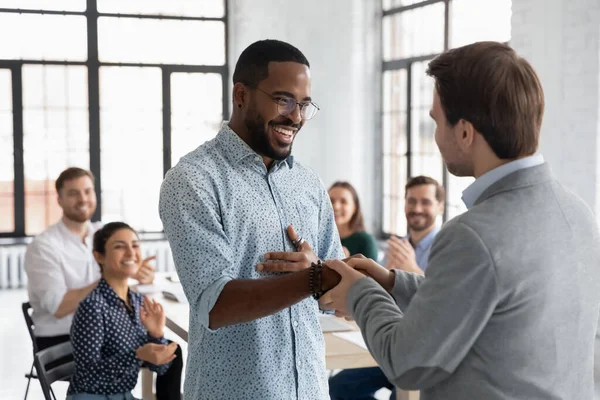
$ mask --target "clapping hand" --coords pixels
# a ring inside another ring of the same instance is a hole
[[[175,352],[177,348],[177,343],[173,342],[168,345],[151,343],[147,343],[141,347],[136,350],[136,355],[139,359],[147,362],[154,365],[163,365],[168,363],[172,361],[176,358]]]
[[[151,300],[144,296],[144,302],[141,310],[140,311],[140,319],[150,336],[156,338],[161,338],[163,335],[164,328],[166,321],[164,310],[161,304],[157,302],[153,299]]]

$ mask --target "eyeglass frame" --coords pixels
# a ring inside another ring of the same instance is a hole
[[[270,97],[272,101],[276,103],[279,115],[285,117],[293,113],[297,106],[299,107],[300,115],[302,119],[307,121],[312,119],[320,110],[320,108],[317,104],[312,101],[302,102],[298,102],[295,98],[287,96],[288,97],[282,96],[274,96],[267,92],[257,87],[252,89],[254,89],[259,91]],[[279,108],[285,106],[281,104],[281,101],[286,99],[296,102],[294,106],[287,114],[282,114]],[[306,114],[303,115],[303,109],[308,105],[312,105],[316,110],[313,115],[309,118],[304,117]],[[304,106],[299,106],[304,103]]]

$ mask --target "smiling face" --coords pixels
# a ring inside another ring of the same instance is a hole
[[[104,254],[95,251],[94,255],[97,261],[102,267],[103,276],[121,279],[125,279],[134,277],[142,261],[142,257],[140,245],[140,241],[136,233],[129,229],[125,228],[116,231],[106,240]]]
[[[335,221],[338,228],[349,224],[356,211],[356,206],[351,192],[347,189],[340,187],[333,187],[328,191],[334,212]]]
[[[412,231],[419,232],[428,230],[435,225],[437,217],[443,213],[443,202],[438,201],[436,197],[436,186],[431,184],[416,185],[407,189],[405,202],[405,214],[408,226]]]
[[[293,98],[297,103],[310,102],[310,71],[306,65],[295,62],[270,62],[268,68],[268,77],[259,82],[257,89],[249,89],[250,93],[249,100],[243,120],[248,133],[249,146],[257,153],[270,160],[283,160],[291,154],[294,139],[304,124],[298,105],[290,114],[284,116],[280,115],[282,108],[280,103]]]
[[[63,186],[59,191],[58,196],[58,205],[62,208],[64,217],[70,220],[81,223],[89,221],[96,209],[96,195],[93,181],[87,175],[66,181]]]

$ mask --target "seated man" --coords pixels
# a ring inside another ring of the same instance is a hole
[[[386,255],[386,269],[399,269],[423,275],[427,267],[430,248],[439,229],[436,225],[437,217],[443,214],[445,198],[445,190],[434,178],[424,176],[410,178],[405,187],[405,213],[408,229],[407,236],[403,238],[393,236],[387,241],[388,249]]]
[[[418,176],[410,179],[405,186],[405,212],[408,228],[408,235],[404,238],[400,239],[394,236],[388,240],[388,250],[386,256],[386,268],[391,269],[399,269],[423,275],[427,267],[430,247],[439,229],[436,225],[436,218],[443,213],[445,194],[444,188],[434,179],[426,176]],[[393,390],[394,388],[379,367],[351,369],[344,370],[332,377],[329,382],[331,400],[349,400],[372,399],[375,392],[384,387]],[[391,400],[395,398],[392,392]]]
[[[73,315],[79,304],[96,286],[101,276],[100,269],[92,254],[92,239],[95,232],[103,226],[100,222],[89,221],[96,209],[96,197],[93,173],[83,169],[72,167],[62,172],[55,182],[58,203],[63,211],[62,219],[37,236],[28,247],[25,256],[24,266],[28,277],[28,292],[33,311],[32,317],[35,325],[36,343],[39,350],[68,341]],[[155,257],[145,258],[135,277],[142,284],[152,283],[154,277],[154,268],[150,263]],[[179,377],[182,369],[181,354],[178,354]],[[157,379],[157,393],[162,385]]]

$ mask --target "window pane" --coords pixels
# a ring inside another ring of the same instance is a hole
[[[202,17],[219,18],[224,16],[225,8],[224,0],[204,0],[200,1],[196,0],[125,0],[98,0],[98,11],[102,13],[141,14],[167,15],[191,17]]]
[[[82,16],[46,15],[0,13],[0,36],[11,40],[4,40],[0,49],[0,59],[52,60],[85,61],[87,57],[86,19]]]
[[[435,130],[435,123],[429,115],[433,99],[433,89],[434,83],[432,78],[428,77],[425,73],[428,61],[418,62],[412,64],[411,119],[411,172],[412,176],[423,175],[429,176],[437,180],[441,183],[443,178],[443,162],[434,138]]]
[[[46,0],[0,0],[0,8],[11,8],[22,9],[43,10],[68,11],[86,11],[86,0],[54,0],[50,1]]]
[[[221,65],[225,64],[225,23],[213,21],[189,21],[103,17],[98,19],[99,43],[99,58],[105,62],[163,63],[176,64]]]
[[[124,221],[141,231],[162,231],[162,226],[158,213],[158,197],[163,175],[162,154],[162,93],[161,72],[160,68],[138,68],[104,67],[100,69],[100,113],[101,141],[102,217],[103,222],[116,221]]]
[[[407,70],[386,71],[384,73],[383,90],[384,94],[383,105],[384,112],[382,118],[383,140],[383,154],[405,155],[407,151],[406,120],[407,110]]]
[[[23,70],[24,156],[25,180],[26,234],[37,234],[58,219],[62,213],[56,202],[54,184],[55,180],[64,169],[70,166],[89,168],[89,123],[87,95],[87,68],[82,66],[49,66],[25,65]]]
[[[383,171],[384,202],[383,207],[383,231],[389,233],[404,235],[406,232],[406,219],[404,213],[404,187],[406,183],[407,169],[407,158],[404,156],[383,156],[383,162],[384,166]]]
[[[206,141],[212,139],[218,131],[223,118],[222,87],[222,78],[220,74],[189,73],[172,73],[171,78],[171,122],[172,130],[171,157],[172,165],[176,164],[180,158]]]
[[[474,177],[456,177],[448,172],[447,189],[447,221],[466,211],[466,208],[462,200],[462,193],[470,184],[474,182]]]
[[[511,12],[512,0],[452,0],[450,6],[450,47],[457,47],[479,41],[489,40],[503,42],[509,42],[511,35]]]
[[[443,51],[444,47],[444,20],[445,4],[442,2],[423,7],[413,9],[403,12],[383,17],[383,55],[384,61],[439,53]]]
[[[0,232],[11,232],[15,230],[14,223],[14,158],[13,147],[14,143],[13,139],[12,86],[11,72],[7,69],[0,69]]]
[[[383,74],[383,113],[393,111],[407,111],[407,72],[404,68],[400,70],[386,71]]]

